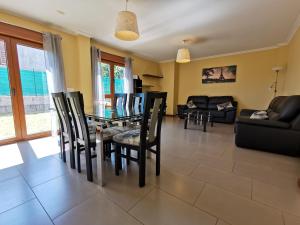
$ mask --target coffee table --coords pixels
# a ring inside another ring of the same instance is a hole
[[[192,109],[188,109],[185,113],[184,115],[185,119],[184,125],[184,129],[187,129],[189,124],[191,120],[192,121],[197,125],[203,126],[203,132],[206,132],[207,130],[207,123],[211,123],[211,127],[213,127],[213,117],[212,113],[208,110],[198,109],[199,108],[194,108]]]

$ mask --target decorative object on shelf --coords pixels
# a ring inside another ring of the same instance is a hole
[[[276,97],[278,91],[277,87],[278,83],[278,78],[279,72],[283,70],[283,67],[281,66],[276,66],[272,68],[272,71],[276,72],[276,76],[275,81],[271,84],[270,89],[271,91],[273,88],[274,92],[274,97]]]
[[[209,83],[222,83],[235,82],[236,80],[237,65],[231,65],[229,66],[220,67],[208,68],[204,68],[202,72],[202,83],[206,84]]]
[[[185,48],[180,48],[177,53],[177,55],[176,62],[179,63],[187,63],[191,61],[190,53],[188,48],[184,47]],[[183,40],[183,44],[185,45],[188,40]]]
[[[138,29],[137,18],[135,13],[127,10],[127,6],[128,0],[124,0],[126,1],[125,11],[120,11],[118,14],[116,27],[115,32],[115,37],[121,40],[128,41],[133,41],[138,39],[139,37],[139,33]]]

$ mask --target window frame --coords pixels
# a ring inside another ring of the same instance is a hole
[[[115,66],[120,66],[125,68],[125,58],[119,56],[104,52],[102,52],[101,55],[100,68],[102,68],[101,65],[101,63],[105,63],[109,65],[110,67],[110,94],[105,94],[105,99],[110,99],[112,104],[113,104],[115,92],[115,83],[114,74]]]

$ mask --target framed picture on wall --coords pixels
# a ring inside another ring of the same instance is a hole
[[[231,66],[218,67],[208,68],[204,68],[202,72],[202,82],[203,84],[214,83],[225,83],[234,82],[236,81],[237,65],[229,65]]]

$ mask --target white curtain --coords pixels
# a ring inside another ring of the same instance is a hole
[[[63,59],[61,45],[61,36],[50,33],[43,33],[43,43],[45,58],[45,62],[47,78],[48,86],[49,93],[58,92],[62,92],[66,91],[65,79]],[[55,136],[57,135],[58,126],[57,115],[54,109],[54,105],[52,101],[50,101],[50,105],[52,121],[52,135]]]
[[[45,55],[45,60],[47,76],[48,84],[50,93],[57,92],[61,92],[66,91],[65,79],[64,68],[62,52],[61,45],[61,37],[58,35],[53,34],[49,33],[44,33],[43,36],[43,44]]]
[[[133,84],[132,67],[132,59],[128,57],[126,57],[125,60],[125,71],[124,88],[124,92],[128,94],[133,93]]]
[[[101,67],[99,62],[101,62],[101,51],[95,47],[93,45],[91,48],[91,56],[92,74],[92,78],[93,98],[93,107],[94,113],[102,113],[100,112],[99,111],[100,107],[98,107],[102,104],[105,104],[105,99],[103,82],[102,77]]]

